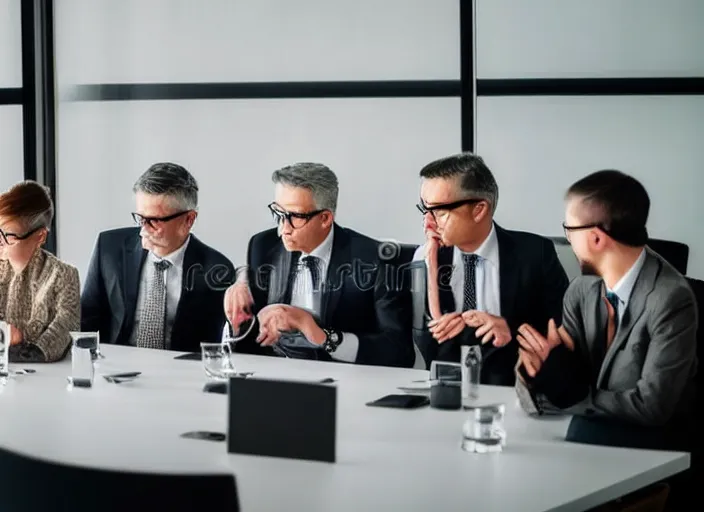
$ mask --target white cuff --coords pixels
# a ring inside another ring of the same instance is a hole
[[[359,345],[359,340],[356,334],[350,333],[342,333],[342,341],[334,352],[330,354],[333,359],[344,362],[352,363],[356,362]]]

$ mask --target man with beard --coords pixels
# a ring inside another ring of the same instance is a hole
[[[646,245],[648,237],[646,227],[650,203],[646,189],[635,178],[614,170],[604,170],[592,174],[573,184],[567,193],[564,230],[585,275],[574,280],[565,295],[561,327],[551,320],[545,337],[535,329],[545,326],[521,325],[517,338],[520,344],[517,389],[522,406],[530,413],[564,412],[575,415],[566,436],[571,440],[620,446],[661,449],[687,449],[695,389],[697,313],[694,296],[684,277]]]
[[[192,175],[182,166],[171,163],[158,163],[151,166],[135,183],[136,212],[131,215],[138,227],[109,230],[99,235],[90,265],[81,299],[82,319],[80,328],[84,331],[99,331],[101,342],[178,351],[200,351],[200,341],[219,341],[226,321],[221,305],[226,287],[234,281],[234,268],[226,257],[200,241],[190,233],[197,216],[198,185]]]

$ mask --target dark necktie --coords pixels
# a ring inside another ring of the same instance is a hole
[[[166,305],[165,270],[171,266],[170,262],[166,260],[154,261],[154,270],[146,292],[147,296],[141,311],[136,342],[136,346],[146,348],[161,349],[165,348],[165,341],[164,337],[166,313]]]
[[[301,260],[310,273],[313,287],[311,292],[315,293],[321,291],[319,289],[322,271],[322,263],[321,259],[315,256],[306,256]]]
[[[464,272],[464,294],[463,307],[462,311],[474,310],[477,306],[476,301],[476,267],[479,257],[474,254],[463,254]]]

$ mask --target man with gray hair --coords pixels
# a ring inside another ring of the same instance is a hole
[[[497,385],[513,385],[515,378],[514,370],[518,356],[518,346],[515,340],[516,328],[525,323],[544,326],[551,318],[560,323],[563,296],[568,284],[568,279],[558,259],[553,243],[539,235],[502,229],[492,220],[498,204],[498,187],[493,175],[482,159],[471,153],[462,153],[431,162],[421,170],[421,201],[417,206],[424,218],[426,244],[417,250],[414,260],[425,260],[427,268],[426,284],[429,321],[423,328],[414,330],[414,339],[428,367],[433,360],[460,362],[460,346],[481,343],[483,363],[481,382]]]
[[[100,233],[93,254],[81,299],[82,331],[99,331],[101,342],[136,346],[145,348],[200,352],[199,342],[219,340],[226,320],[221,307],[225,289],[234,281],[234,268],[226,257],[199,241],[191,232],[197,216],[198,185],[192,175],[182,166],[172,163],[158,163],[151,166],[134,184],[136,211],[131,215],[138,227],[116,229]]]
[[[249,241],[246,271],[239,273],[237,282],[227,291],[225,303],[226,314],[234,331],[238,331],[250,322],[258,322],[258,328],[236,346],[237,351],[297,358],[392,366],[412,366],[415,357],[405,295],[386,286],[380,259],[379,242],[335,223],[338,192],[338,179],[327,166],[317,163],[298,163],[273,172],[276,199],[268,206],[277,227],[257,234]]]

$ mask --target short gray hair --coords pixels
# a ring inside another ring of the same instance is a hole
[[[470,152],[466,152],[439,159],[428,164],[420,171],[421,178],[431,179],[436,178],[459,178],[462,192],[468,197],[485,200],[489,203],[492,213],[496,211],[499,195],[498,185],[492,173],[481,157]]]
[[[306,162],[301,162],[276,170],[272,175],[272,181],[276,184],[281,184],[293,187],[305,188],[311,191],[317,209],[326,209],[335,213],[337,204],[339,190],[338,179],[332,170],[323,164]]]
[[[169,162],[155,163],[145,172],[139,178],[134,185],[133,192],[141,192],[154,195],[167,195],[173,199],[176,207],[183,211],[196,209],[198,204],[198,185],[194,177],[182,166]]]

